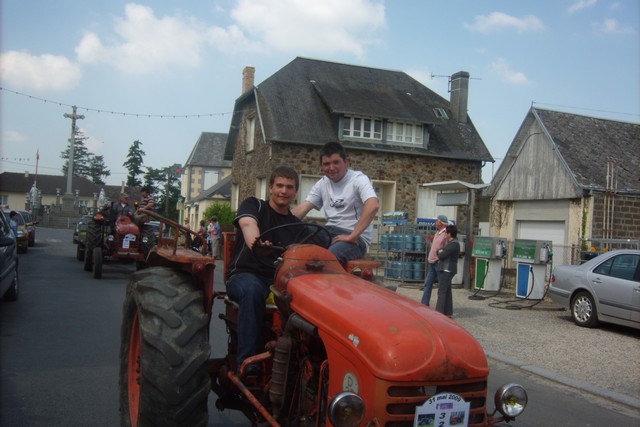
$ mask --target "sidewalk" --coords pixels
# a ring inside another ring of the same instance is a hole
[[[484,293],[489,296],[483,299],[470,299],[475,293],[462,289],[453,289],[454,320],[470,332],[483,347],[488,357],[571,387],[580,389],[640,410],[640,331],[627,328],[603,324],[593,329],[581,328],[574,324],[569,311],[563,311],[549,301],[530,301],[515,297],[515,291],[507,289],[497,296],[492,293]],[[398,286],[396,292],[417,301],[421,300],[422,290],[414,286],[400,286],[399,282],[385,281],[385,285]],[[430,305],[434,308],[437,298],[437,289],[433,291]]]

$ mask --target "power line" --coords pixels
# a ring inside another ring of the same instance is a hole
[[[140,118],[159,118],[163,119],[168,118],[174,119],[179,118],[204,118],[218,116],[222,116],[232,114],[231,112],[196,114],[154,114],[138,113],[120,112],[94,108],[81,106],[77,106],[77,110],[84,110],[88,112],[92,112],[122,116],[126,116]],[[31,99],[61,106],[73,108],[73,105],[53,100],[42,98],[24,93],[12,90],[4,87],[0,87],[0,91],[4,91]]]

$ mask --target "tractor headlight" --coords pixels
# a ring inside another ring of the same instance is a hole
[[[363,420],[365,413],[365,404],[361,397],[354,393],[345,391],[340,393],[333,398],[329,406],[328,414],[330,422],[337,427],[347,427],[356,426]]]
[[[114,236],[112,235],[108,235],[107,239],[109,242],[113,242],[114,240]]]
[[[144,243],[148,243],[149,240],[147,236],[145,236],[142,238],[142,242]]]
[[[495,405],[497,410],[503,415],[508,418],[515,418],[523,412],[528,402],[528,397],[525,389],[520,384],[510,383],[504,385],[497,390],[495,396]]]

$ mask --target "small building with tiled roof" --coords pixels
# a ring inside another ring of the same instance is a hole
[[[224,149],[228,134],[211,132],[202,132],[181,171],[181,191],[182,201],[181,218],[189,218],[192,224],[198,224],[202,217],[202,213],[212,204],[218,202],[228,203],[229,198],[220,192],[220,183],[231,174],[231,161],[224,159]]]
[[[298,195],[298,202],[304,199],[320,175],[319,150],[326,142],[339,141],[344,145],[349,156],[351,168],[363,171],[373,182],[381,206],[373,226],[379,225],[383,212],[406,211],[411,221],[419,217],[432,217],[444,213],[461,224],[467,224],[468,210],[465,206],[439,207],[435,206],[436,192],[421,185],[425,183],[458,180],[476,184],[481,182],[481,170],[484,163],[494,161],[467,113],[469,73],[459,72],[451,76],[451,100],[443,98],[403,72],[329,62],[298,57],[258,85],[254,85],[254,68],[246,67],[243,72],[242,94],[236,101],[224,158],[233,161],[232,184],[232,208],[237,210],[238,202],[248,196],[267,198],[268,179],[271,171],[278,164],[288,164],[300,173],[301,183]],[[309,215],[322,218],[321,212],[311,211]]]
[[[554,264],[574,263],[583,243],[589,247],[597,239],[640,239],[640,124],[585,116],[532,107],[526,116],[492,182],[485,193],[491,198],[490,235],[516,239],[551,240],[554,245]]]

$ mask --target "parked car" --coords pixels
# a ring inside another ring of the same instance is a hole
[[[19,260],[17,254],[17,244],[16,239],[9,225],[9,219],[2,210],[0,212],[0,297],[6,301],[16,301],[19,293],[19,281],[18,268]]]
[[[84,241],[86,235],[87,225],[92,219],[92,215],[85,215],[81,216],[75,224],[73,235],[73,243],[76,244]]]
[[[574,321],[578,326],[587,327],[595,327],[599,321],[627,326],[640,329],[640,250],[613,250],[602,254],[578,266],[558,266],[554,268],[551,286],[548,291],[554,302],[570,309]]]
[[[26,253],[28,249],[28,232],[25,220],[23,216],[17,210],[16,212],[18,213],[16,217],[17,229],[17,253]],[[11,210],[4,210],[4,213],[8,221],[10,218]]]
[[[25,221],[28,234],[28,246],[32,247],[35,245],[36,227],[39,221],[34,220],[32,214],[27,211],[20,210],[19,212],[23,217]]]

